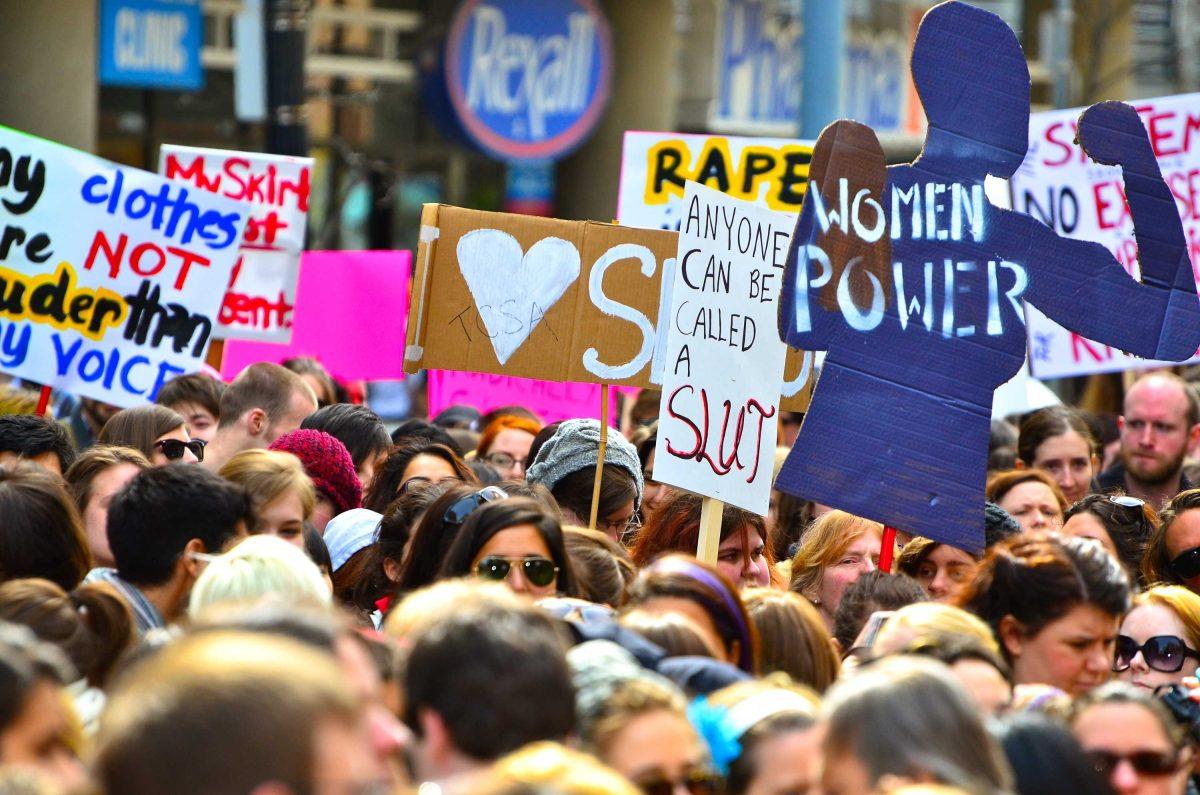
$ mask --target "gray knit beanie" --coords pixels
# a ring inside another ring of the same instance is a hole
[[[639,665],[631,653],[614,642],[606,640],[592,640],[569,649],[566,655],[576,695],[577,727],[582,738],[590,740],[592,727],[597,718],[602,714],[610,697],[626,683],[636,680],[651,681],[670,691],[679,692],[677,687],[668,679]]]
[[[562,422],[556,432],[540,448],[533,463],[528,469],[526,478],[529,483],[539,483],[551,491],[566,476],[583,469],[596,467],[600,438],[600,423],[594,419],[573,419]],[[640,462],[635,448],[616,429],[609,429],[605,453],[605,463],[616,465],[628,471],[636,483],[635,510],[640,508],[644,486]]]

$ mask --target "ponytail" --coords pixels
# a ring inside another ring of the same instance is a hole
[[[91,646],[90,663],[84,673],[90,684],[96,687],[103,687],[120,657],[135,639],[135,626],[130,608],[111,585],[101,582],[88,582],[77,587],[68,595],[82,622],[87,628]]]

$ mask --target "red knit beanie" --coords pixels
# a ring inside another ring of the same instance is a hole
[[[269,449],[290,453],[298,457],[317,489],[327,496],[337,508],[339,513],[361,507],[362,487],[350,454],[344,444],[333,436],[325,432],[311,429],[302,429],[283,434],[271,445]]]

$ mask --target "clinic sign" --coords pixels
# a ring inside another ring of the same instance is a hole
[[[503,160],[558,159],[586,140],[598,121],[610,94],[613,62],[610,25],[595,0],[464,0],[455,14],[447,42],[445,61],[450,99],[458,119],[472,140],[488,154]]]
[[[203,25],[200,0],[100,0],[100,80],[101,84],[153,89],[197,90],[203,87],[204,80],[200,57],[203,35]]]

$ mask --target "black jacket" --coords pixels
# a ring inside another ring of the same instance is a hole
[[[1096,479],[1097,491],[1101,493],[1109,493],[1117,489],[1128,492],[1128,488],[1126,484],[1126,471],[1122,462],[1119,461],[1109,468],[1098,475]],[[1196,487],[1181,472],[1179,487],[1175,493],[1191,489]]]

